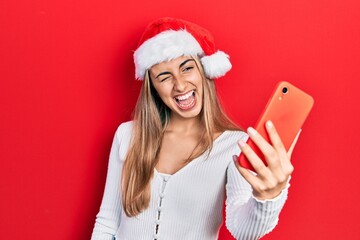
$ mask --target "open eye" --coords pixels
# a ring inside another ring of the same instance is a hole
[[[183,70],[183,72],[187,72],[191,70],[192,68],[193,70],[193,66],[187,66],[189,67],[184,67]]]

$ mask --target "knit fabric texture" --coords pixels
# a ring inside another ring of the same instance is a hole
[[[223,220],[222,208],[226,198],[226,226],[236,239],[257,239],[269,232],[276,226],[280,212],[286,200],[289,184],[275,199],[258,201],[252,194],[252,188],[236,169],[232,156],[241,152],[237,144],[239,139],[246,141],[248,137],[246,133],[239,131],[225,131],[214,141],[213,148],[208,156],[207,152],[193,160],[177,172],[171,175],[159,173],[154,168],[154,176],[151,182],[151,197],[149,207],[136,217],[127,217],[123,210],[121,200],[120,182],[123,163],[129,146],[132,130],[133,122],[127,122],[120,125],[116,132],[112,145],[104,194],[100,209],[97,215],[91,240],[110,240],[114,239],[129,240],[178,240],[213,240],[218,239],[219,230]]]

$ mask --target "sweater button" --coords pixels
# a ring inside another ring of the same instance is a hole
[[[165,194],[163,193],[159,193],[159,197],[162,198],[164,198]]]

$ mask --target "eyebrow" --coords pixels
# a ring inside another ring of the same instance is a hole
[[[186,63],[190,61],[194,61],[194,59],[188,59],[186,60],[179,65],[179,69],[180,68],[186,64]]]
[[[169,72],[163,72],[159,74],[155,77],[157,78],[163,75],[172,74]]]
[[[188,59],[186,60],[179,65],[179,68],[183,67],[184,65],[190,61],[196,61],[193,59]],[[168,74],[172,74],[169,72],[162,72],[156,76],[156,78],[160,77],[160,76]]]

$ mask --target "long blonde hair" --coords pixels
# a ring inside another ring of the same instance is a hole
[[[132,138],[122,171],[122,201],[124,210],[127,216],[136,216],[149,206],[150,198],[150,184],[157,162],[157,158],[165,128],[169,122],[171,111],[161,100],[153,86],[149,74],[147,70],[134,112],[134,125]],[[206,79],[200,62],[197,57],[194,57],[197,67],[201,73],[203,81],[204,90],[203,99],[203,106],[200,114],[203,125],[203,134],[201,139],[188,160],[189,161],[199,156],[208,150],[211,151],[212,146],[215,133],[227,130],[236,130],[240,129],[227,116],[222,109],[217,96],[214,80]]]

